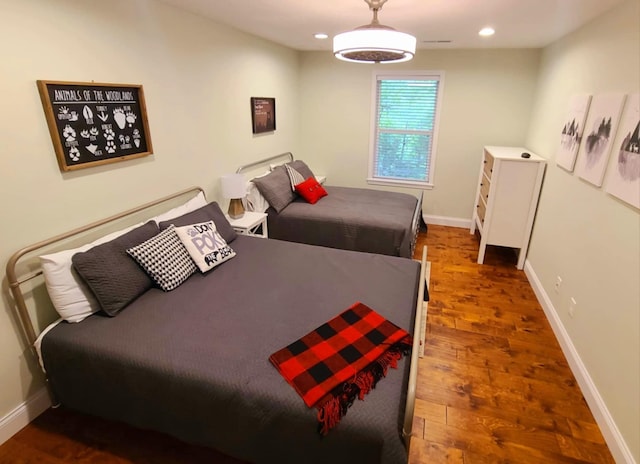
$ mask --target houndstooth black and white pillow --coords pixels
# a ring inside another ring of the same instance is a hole
[[[175,289],[191,276],[196,270],[196,265],[175,231],[175,226],[171,225],[166,229],[150,239],[134,247],[127,249],[127,253],[139,263],[162,290],[167,291]]]
[[[305,181],[304,177],[295,169],[288,164],[285,164],[285,167],[290,180],[292,190],[295,191],[295,186]]]

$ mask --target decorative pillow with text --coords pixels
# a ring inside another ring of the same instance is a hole
[[[227,243],[217,230],[214,221],[208,221],[175,228],[177,234],[181,241],[200,270],[203,273],[234,257],[236,253]]]

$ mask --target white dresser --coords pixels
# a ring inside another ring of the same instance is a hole
[[[522,147],[509,147],[485,146],[480,170],[471,228],[472,235],[477,227],[481,237],[477,263],[483,264],[486,245],[495,245],[519,249],[517,268],[523,270],[546,164],[545,159]],[[523,158],[521,153],[530,153],[530,158]]]

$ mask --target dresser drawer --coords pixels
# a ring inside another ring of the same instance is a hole
[[[480,186],[480,195],[483,200],[484,200],[486,204],[488,201],[490,186],[490,182],[486,177],[485,179],[484,175]]]
[[[486,211],[486,206],[482,199],[478,199],[477,210],[477,215],[480,220],[481,223],[484,224],[485,217]]]
[[[484,156],[484,172],[488,178],[491,178],[494,164],[494,157],[489,153],[485,151]]]

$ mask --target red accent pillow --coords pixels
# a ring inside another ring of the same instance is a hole
[[[314,204],[321,198],[328,195],[325,189],[318,182],[314,177],[310,177],[304,181],[295,185],[295,189],[309,204]]]

